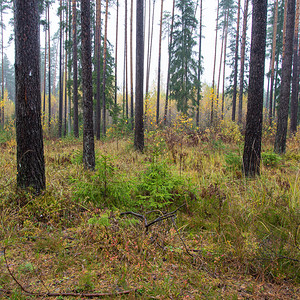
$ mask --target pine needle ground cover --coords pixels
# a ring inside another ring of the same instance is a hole
[[[47,190],[37,197],[32,192],[16,191],[16,144],[14,139],[1,143],[0,208],[0,237],[1,241],[0,266],[0,299],[44,299],[42,293],[58,293],[57,299],[85,299],[84,296],[64,296],[66,292],[80,295],[107,293],[107,298],[132,299],[299,299],[300,289],[300,245],[299,136],[289,139],[287,155],[277,156],[271,151],[272,145],[266,137],[264,141],[261,176],[254,179],[245,179],[241,171],[242,139],[238,131],[227,130],[225,125],[222,129],[211,131],[184,131],[177,127],[163,131],[147,132],[146,137],[146,148],[143,154],[134,151],[131,138],[117,138],[113,136],[106,141],[96,143],[96,172],[86,171],[82,165],[82,142],[71,139],[45,141]],[[127,291],[129,295],[114,295]],[[16,279],[24,289],[30,293],[23,292]]]

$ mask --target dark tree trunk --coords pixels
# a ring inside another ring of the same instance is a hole
[[[157,92],[157,99],[156,116],[156,124],[160,123],[159,122],[159,118],[160,102],[160,86],[161,68],[161,50],[162,34],[163,8],[163,0],[161,0],[161,8],[160,23],[160,27],[159,44],[159,49],[158,66],[158,75]]]
[[[137,44],[136,51],[136,95],[135,118],[135,136],[134,145],[137,150],[143,151],[144,147],[144,135],[143,112],[143,91],[144,69],[144,31],[143,27],[144,23],[144,19],[143,15],[144,11],[144,0],[137,0],[136,11],[136,46]]]
[[[101,0],[97,0],[96,3],[96,26],[95,39],[96,61],[96,77],[97,75],[96,82],[96,116],[95,120],[96,134],[96,140],[100,140],[101,108],[101,97],[100,93],[101,77],[101,60],[100,62],[101,56]]]
[[[132,131],[134,127],[134,102],[133,83],[133,0],[131,0],[131,7],[130,26],[130,86],[131,84],[130,91],[130,100],[131,98],[130,105],[130,111],[131,127]]]
[[[279,102],[277,124],[277,129],[276,133],[274,151],[277,153],[285,153],[286,147],[287,125],[288,119],[290,91],[291,74],[293,51],[293,39],[294,35],[295,15],[295,0],[288,0],[287,14],[286,23],[285,46],[283,54],[282,69],[282,75],[280,95]]]
[[[273,117],[273,101],[274,83],[274,79],[275,69],[274,69],[276,50],[276,42],[277,30],[278,10],[278,0],[275,3],[274,19],[273,28],[273,33],[272,50],[271,69],[271,77],[270,88],[269,107],[269,122],[270,126],[272,125]]]
[[[44,60],[44,70],[43,87],[43,105],[42,110],[43,108],[42,122],[43,126],[45,123],[46,105],[46,77],[47,71],[46,73],[47,67],[47,34],[48,18],[47,9],[45,9],[45,17],[46,21],[45,30],[45,43]],[[3,59],[2,61],[2,67],[3,65]],[[3,70],[3,67],[2,68]]]
[[[103,81],[102,85],[103,91],[102,97],[103,111],[103,136],[106,136],[106,90],[105,92],[106,86],[106,68],[107,50],[107,27],[108,9],[108,0],[106,0],[105,22],[105,27],[104,42],[103,49],[104,47],[103,60]]]
[[[232,121],[235,121],[236,113],[236,107],[237,89],[237,83],[238,65],[238,56],[239,40],[239,36],[240,18],[240,0],[238,0],[238,11],[237,20],[236,39],[235,49],[234,68],[234,75],[233,92],[232,111]]]
[[[82,49],[82,78],[83,100],[83,161],[85,168],[90,169],[94,169],[95,165],[94,138],[93,129],[93,100],[92,77],[92,71],[91,48],[90,18],[90,0],[81,0],[81,27]]]
[[[60,46],[59,55],[59,107],[58,126],[58,137],[61,138],[62,136],[62,131],[63,113],[63,69],[62,71],[63,65],[63,61],[62,63],[63,55],[63,45],[62,41],[63,37],[62,32],[62,0],[60,0],[60,22],[59,27],[60,25],[59,34],[59,48]]]
[[[250,54],[250,68],[249,79],[248,100],[246,126],[245,141],[243,157],[243,170],[246,176],[254,176],[260,174],[261,144],[262,130],[263,108],[264,82],[265,51],[266,43],[267,4],[267,0],[253,0],[252,25],[251,51]]]
[[[43,141],[41,119],[41,97],[40,74],[40,41],[38,0],[15,0],[15,63],[16,85],[16,128],[17,150],[17,185],[22,188],[32,187],[37,193],[45,188],[45,166],[43,148]]]
[[[244,80],[244,74],[245,58],[246,42],[247,26],[248,12],[248,8],[249,0],[245,0],[245,5],[244,9],[243,22],[242,41],[241,46],[241,58],[240,75],[239,94],[239,100],[238,119],[238,123],[242,125],[243,108]]]
[[[76,0],[72,0],[72,18],[73,38],[73,103],[74,107],[73,126],[74,135],[77,139],[79,136],[79,132],[78,113],[78,84],[77,75],[78,77],[77,61],[78,57],[77,56],[77,20],[76,22],[77,17]]]
[[[298,37],[299,27],[299,16],[300,4],[300,0],[297,0],[296,12],[295,25],[294,42],[293,73],[292,85],[291,106],[291,122],[290,126],[291,134],[295,134],[297,130],[298,107],[299,87],[299,80],[298,51],[298,47],[299,41]]]

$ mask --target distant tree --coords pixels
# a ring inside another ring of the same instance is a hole
[[[94,169],[95,167],[94,134],[93,133],[93,98],[92,75],[91,45],[90,20],[90,0],[81,0],[81,28],[82,50],[82,79],[83,101],[83,161],[85,168],[90,169]]]
[[[118,58],[118,34],[119,16],[119,0],[117,0],[116,7],[117,11],[116,22],[116,38],[115,55],[115,95],[114,102],[116,106],[117,104],[117,93],[118,89],[117,84],[117,76],[118,68],[117,64]]]
[[[300,0],[297,0],[296,5],[296,13],[294,35],[294,47],[293,52],[294,50],[293,59],[293,72],[292,85],[291,106],[291,120],[290,129],[292,134],[295,134],[297,130],[298,108],[299,86],[299,59],[298,55],[299,41],[298,35],[299,29],[299,22],[300,4]]]
[[[167,75],[166,94],[166,99],[164,113],[164,125],[168,124],[167,123],[167,115],[169,103],[169,96],[170,78],[170,74],[171,56],[171,48],[173,40],[173,32],[174,24],[175,6],[175,0],[173,0],[172,12],[171,23],[170,35],[169,39],[168,52],[169,57],[168,58],[168,70]]]
[[[41,119],[41,95],[40,72],[40,41],[38,0],[15,0],[15,61],[16,83],[16,129],[17,151],[17,185],[22,188],[32,187],[37,193],[45,188],[45,168]]]
[[[189,105],[188,101],[190,100],[194,106],[195,102],[195,95],[194,90],[197,85],[197,63],[195,58],[193,49],[196,44],[196,42],[193,36],[193,31],[195,31],[197,26],[197,21],[195,17],[195,3],[191,0],[183,0],[177,2],[176,7],[178,12],[175,17],[173,37],[173,42],[171,48],[171,62],[170,71],[171,75],[170,82],[170,88],[171,92],[170,97],[176,101],[178,110],[186,114],[188,113]]]
[[[73,127],[74,135],[77,139],[79,136],[79,132],[78,111],[78,74],[77,69],[78,71],[77,64],[77,56],[78,58],[77,51],[77,17],[76,0],[72,0],[72,27],[73,47],[73,96],[74,114],[73,119],[74,117],[73,123]]]
[[[265,58],[266,36],[267,12],[267,0],[253,0],[252,3],[253,6],[252,11],[252,36],[251,41],[250,64],[248,99],[246,124],[245,143],[243,157],[243,170],[246,176],[254,176],[260,174],[261,144],[262,130],[263,105],[264,87],[264,74]]]
[[[240,72],[239,93],[239,100],[238,119],[238,123],[241,124],[242,122],[243,103],[244,87],[244,73],[245,69],[246,43],[247,26],[248,16],[248,8],[249,0],[245,0],[245,2],[243,20],[242,40],[241,45],[241,57]]]
[[[138,151],[143,151],[144,147],[144,134],[143,111],[143,92],[144,70],[144,15],[143,17],[144,11],[144,0],[137,0],[136,11],[136,93],[135,116],[135,134],[134,143],[135,149],[140,150]]]
[[[240,20],[241,0],[238,0],[237,19],[237,25],[235,35],[236,38],[235,42],[234,66],[233,85],[233,92],[232,111],[232,121],[235,121],[236,115],[236,106],[237,90],[237,86],[238,66],[238,59],[239,39],[239,34]]]
[[[159,42],[159,46],[158,65],[158,69],[157,94],[157,99],[156,116],[156,122],[158,125],[159,121],[160,102],[160,92],[161,66],[161,52],[162,34],[163,15],[163,0],[161,0],[161,6],[160,23],[160,27]]]
[[[62,14],[63,10],[62,5],[62,0],[60,0],[59,11],[59,16],[60,20],[59,25],[59,104],[58,123],[58,137],[62,138],[62,132],[63,112],[63,64],[63,60],[62,62],[63,56],[63,23]]]
[[[284,46],[282,66],[282,74],[280,95],[278,111],[277,126],[274,149],[276,153],[285,153],[286,147],[287,126],[290,98],[290,94],[291,72],[292,68],[293,46],[294,33],[295,17],[295,0],[288,0],[287,6],[286,31],[284,41]]]

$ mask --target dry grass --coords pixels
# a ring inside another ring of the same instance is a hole
[[[169,211],[181,204],[187,205],[179,211],[175,224],[169,219],[155,224],[146,233],[143,223],[133,217],[122,217],[119,212],[135,208],[140,213],[147,211],[147,205],[136,207],[130,205],[137,199],[136,192],[132,192],[131,199],[117,206],[75,198],[78,187],[85,192],[84,187],[91,179],[94,173],[84,170],[79,162],[81,147],[80,141],[68,140],[46,140],[45,146],[47,189],[42,195],[36,197],[29,193],[16,190],[15,144],[13,140],[1,145],[0,167],[2,171],[0,177],[0,226],[1,248],[7,247],[6,251],[9,267],[27,290],[36,291],[114,292],[136,289],[136,293],[116,298],[167,299],[299,299],[300,287],[300,235],[299,146],[299,136],[289,140],[289,153],[273,166],[262,165],[262,175],[254,180],[244,179],[238,161],[242,150],[238,137],[209,132],[183,134],[181,129],[148,133],[145,152],[141,154],[133,151],[131,139],[112,139],[105,142],[95,142],[98,160],[104,155],[115,170],[108,180],[112,187],[122,177],[135,187],[151,163],[165,162],[166,169],[177,178],[182,178],[186,187],[177,191],[182,196],[174,196],[174,202],[160,210]],[[3,253],[1,252],[0,289],[15,291],[7,299],[31,299],[22,294],[8,272]],[[149,219],[155,218],[160,212],[147,215]],[[186,252],[182,239],[190,251],[191,256]],[[267,142],[264,146],[266,152],[271,148]],[[1,299],[6,299],[5,295],[1,294]]]

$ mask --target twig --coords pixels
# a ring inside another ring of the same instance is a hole
[[[136,289],[129,290],[121,292],[107,293],[86,293],[66,292],[61,292],[55,293],[49,292],[45,293],[39,292],[33,292],[29,291],[23,287],[21,283],[18,281],[9,267],[8,260],[7,262],[6,250],[6,246],[3,251],[6,267],[10,275],[24,293],[29,295],[41,297],[68,297],[66,296],[79,297],[91,298],[96,297],[96,298],[105,297],[109,297],[118,295],[122,295],[129,294],[133,292],[136,292]],[[11,294],[11,291],[0,289],[0,293],[1,292],[8,294]]]

